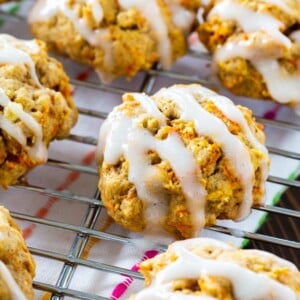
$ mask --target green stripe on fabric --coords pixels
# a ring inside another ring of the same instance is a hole
[[[12,15],[15,15],[20,9],[21,5],[16,3],[16,4],[11,5],[8,9],[7,12]]]

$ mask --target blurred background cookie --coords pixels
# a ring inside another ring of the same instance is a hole
[[[217,0],[210,1],[206,8],[199,11],[200,25],[198,29],[199,37],[212,54],[215,71],[223,84],[232,92],[238,95],[266,99],[271,99],[284,104],[296,105],[300,103],[300,95],[298,91],[300,80],[300,3],[296,0],[268,1],[256,0]]]
[[[169,68],[174,61],[185,54],[187,50],[186,37],[195,19],[195,11],[200,2],[195,0],[179,1],[164,0],[132,1],[122,0],[118,1],[100,0],[91,1],[51,0],[38,0],[34,6],[29,16],[29,22],[32,33],[37,37],[47,42],[50,48],[79,62],[93,67],[100,76],[103,81],[108,82],[119,76],[133,77],[138,71],[150,69],[155,62],[160,62],[164,68]]]
[[[20,40],[8,35],[0,34],[0,41],[0,129],[0,185],[5,186],[14,183],[31,168],[47,161],[47,146],[51,140],[66,138],[69,134],[70,130],[77,120],[77,111],[71,97],[71,88],[68,78],[59,62],[47,55],[47,48],[43,42],[36,40]]]

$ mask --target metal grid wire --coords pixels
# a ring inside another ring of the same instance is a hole
[[[78,299],[109,299],[103,297],[76,290],[70,289],[69,285],[76,268],[80,266],[112,273],[126,275],[139,280],[143,279],[141,275],[133,271],[116,266],[81,258],[83,252],[90,237],[103,240],[113,241],[124,244],[129,244],[132,242],[129,238],[108,233],[94,229],[96,222],[100,215],[102,208],[98,190],[96,190],[93,197],[88,197],[70,193],[69,191],[59,191],[45,187],[22,184],[16,184],[9,189],[19,189],[74,202],[80,202],[88,205],[88,210],[84,218],[84,222],[79,226],[23,214],[15,212],[11,212],[12,216],[17,219],[27,221],[34,224],[44,225],[61,230],[72,232],[76,234],[70,251],[66,254],[29,247],[30,251],[34,255],[59,261],[63,263],[63,267],[56,284],[50,284],[34,281],[34,289],[45,291],[52,293],[52,300],[62,299],[66,296],[72,297]],[[207,229],[209,230],[244,238],[254,241],[264,242],[286,247],[297,252],[300,248],[300,242],[267,234],[244,231],[239,229],[219,226],[215,225]],[[141,86],[138,92],[152,93],[158,76],[163,77],[177,81],[190,82],[196,82],[209,85],[208,82],[196,76],[179,74],[172,71],[161,70],[156,66],[148,72],[145,76]],[[48,166],[84,173],[94,176],[98,176],[96,168],[82,165],[77,165],[57,160],[50,159],[47,163]],[[108,92],[119,95],[129,91],[125,89],[91,82],[85,82],[75,79],[71,79],[71,83],[75,86],[98,90],[104,92]],[[291,217],[299,220],[300,216],[300,212],[294,209],[290,209],[268,205],[254,208],[254,209],[280,216]],[[286,130],[300,131],[300,126],[292,123],[277,121],[256,117],[258,121],[268,126]],[[275,176],[270,176],[267,181],[298,189],[300,188],[300,182],[297,180],[286,179]],[[71,134],[69,138],[72,142],[82,143],[95,146],[97,142],[96,137]],[[270,153],[300,161],[300,154],[293,152],[282,150],[275,147],[269,147]],[[79,108],[80,115],[103,119],[107,116],[107,112],[83,108]],[[7,18],[14,18],[21,22],[25,22],[25,17],[18,15],[11,15],[4,11],[0,11],[1,16]],[[207,59],[208,56],[190,52],[188,55],[201,59]],[[164,247],[157,245],[158,249],[164,250]]]

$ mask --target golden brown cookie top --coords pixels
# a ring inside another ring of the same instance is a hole
[[[151,97],[144,94],[135,93],[125,94],[123,98],[123,104],[115,108],[103,125],[100,131],[98,148],[100,164],[116,166],[124,159],[128,162],[128,179],[134,184],[139,198],[143,201],[146,208],[145,216],[152,229],[168,208],[164,206],[167,198],[168,185],[173,184],[172,178],[176,177],[177,192],[182,192],[185,197],[188,209],[190,213],[195,235],[204,226],[205,214],[205,205],[209,189],[212,195],[216,189],[208,187],[208,177],[220,171],[221,166],[217,167],[213,162],[209,165],[210,160],[204,152],[215,151],[219,161],[227,162],[226,170],[231,170],[240,186],[242,202],[239,213],[240,218],[247,216],[254,201],[255,168],[259,167],[260,176],[257,189],[260,203],[263,203],[264,184],[267,177],[269,160],[267,151],[264,145],[264,136],[262,132],[252,119],[250,110],[236,106],[227,98],[221,96],[199,85],[176,85],[159,91]]]

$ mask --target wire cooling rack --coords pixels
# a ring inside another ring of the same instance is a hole
[[[112,233],[98,229],[96,224],[105,212],[99,197],[100,193],[97,187],[97,171],[96,167],[61,159],[60,151],[57,155],[55,146],[52,152],[50,147],[50,158],[46,165],[33,171],[33,177],[37,177],[54,169],[65,174],[86,175],[88,179],[82,181],[83,186],[90,180],[94,182],[93,189],[87,194],[49,186],[41,179],[42,184],[34,184],[31,180],[10,187],[1,197],[8,198],[14,193],[20,196],[30,193],[32,198],[45,197],[45,196],[63,201],[82,204],[84,212],[80,223],[66,222],[62,219],[54,219],[24,213],[15,208],[11,210],[12,216],[32,228],[36,226],[45,226],[58,232],[70,232],[72,236],[70,247],[65,251],[56,251],[33,245],[28,241],[30,251],[39,261],[48,259],[59,264],[56,283],[50,283],[40,280],[34,281],[34,288],[38,291],[49,292],[47,299],[64,299],[68,298],[85,299],[109,299],[107,295],[101,296],[77,289],[70,285],[77,268],[82,267],[92,270],[98,270],[105,273],[119,274],[139,280],[143,280],[141,275],[124,267],[107,263],[105,258],[99,261],[82,257],[90,239],[110,241],[122,245],[128,245],[132,243],[131,239],[125,235]],[[162,70],[157,66],[146,73],[140,74],[130,83],[120,80],[111,85],[102,85],[93,78],[87,81],[81,79],[87,75],[75,77],[75,69],[79,71],[83,68],[73,64],[68,68],[69,61],[66,61],[66,66],[74,88],[83,90],[80,94],[82,98],[91,90],[119,99],[122,94],[131,90],[151,94],[163,84],[198,82],[210,86],[215,86],[203,75],[189,71],[180,71],[185,68],[185,61],[190,59],[194,61],[193,65],[202,65],[204,70],[209,61],[209,57],[205,54],[191,52],[170,71]],[[300,214],[296,196],[292,196],[293,204],[288,200],[288,208],[279,206],[267,205],[253,209],[267,213],[271,219],[275,220],[275,225],[267,218],[266,223],[273,231],[269,228],[261,233],[244,230],[238,226],[215,225],[207,230],[250,240],[252,246],[263,249],[271,244],[271,251],[276,253],[277,246],[282,247],[289,253],[290,259],[294,257],[294,261],[299,265],[299,253],[300,245],[298,232]],[[96,129],[92,136],[89,130],[82,131],[79,124],[78,129],[73,132],[67,141],[57,142],[62,146],[58,149],[63,149],[71,144],[74,149],[79,145],[94,149],[97,142]],[[300,126],[294,122],[286,122],[290,119],[286,117],[281,120],[272,120],[257,114],[256,119],[265,125],[267,133],[289,131],[297,134],[300,130]],[[283,189],[288,188],[287,196],[293,188],[293,194],[299,195],[300,182],[295,179],[297,172],[287,179],[280,176],[280,174],[270,175],[268,179],[269,183],[282,185]],[[84,123],[87,118],[92,119],[99,125],[101,120],[105,119],[111,107],[102,110],[101,105],[96,109],[79,105],[80,119]],[[14,33],[15,27],[26,28],[24,14],[15,14],[16,10],[11,9],[9,14],[6,10],[1,10],[0,17],[9,20],[10,25],[5,28],[5,32]],[[272,138],[268,148],[271,154],[281,158],[295,161],[295,166],[300,160],[299,148],[294,150],[278,148]],[[266,102],[258,101],[246,102],[248,106],[254,105],[254,109],[259,106],[263,106]],[[281,108],[283,117],[293,113],[287,108]],[[19,32],[20,37],[28,38],[28,30]],[[285,229],[287,222],[291,224],[288,230],[293,231],[288,236]],[[280,109],[276,106],[271,113],[275,113]],[[163,250],[164,246],[157,245],[158,249]],[[280,255],[284,254],[285,250],[281,250]],[[280,236],[280,228],[283,234]]]

